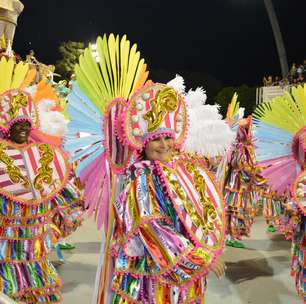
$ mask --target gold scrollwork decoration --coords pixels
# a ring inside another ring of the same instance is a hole
[[[39,150],[42,154],[42,156],[39,162],[41,165],[38,169],[38,174],[34,179],[34,185],[35,189],[40,190],[42,190],[42,182],[47,184],[50,185],[52,184],[52,178],[53,170],[49,165],[53,162],[54,154],[52,149],[46,144],[42,144],[39,146]]]
[[[193,177],[195,187],[200,196],[200,200],[202,204],[203,210],[203,230],[206,235],[210,230],[213,230],[213,223],[212,223],[217,217],[217,213],[211,201],[207,196],[206,194],[206,190],[207,184],[206,186],[205,181],[199,170],[196,169],[194,164],[190,163],[187,166],[187,170]]]
[[[27,106],[28,102],[27,97],[27,95],[23,93],[19,93],[18,95],[14,96],[12,101],[11,104],[10,109],[8,112],[11,118],[13,119],[17,117],[18,115],[18,110],[22,107],[23,107]]]
[[[21,183],[21,181],[24,188],[29,188],[30,185],[28,179],[24,176],[23,176],[19,167],[15,165],[14,166],[14,161],[11,157],[7,155],[5,151],[6,145],[5,145],[1,143],[0,146],[0,162],[4,163],[6,166],[6,171],[9,176],[10,180],[14,183]]]
[[[203,214],[199,215],[192,204],[188,199],[180,184],[176,180],[171,178],[171,174],[169,169],[165,167],[164,170],[167,178],[177,194],[182,201],[187,212],[193,221],[195,225],[202,228],[203,232],[207,235],[210,231],[214,229],[213,223],[217,218],[217,213],[211,201],[206,194],[206,186],[204,178],[199,171],[192,162],[188,162],[186,165],[187,170],[193,178],[194,184],[196,190],[199,194],[201,203],[203,208]]]
[[[151,110],[144,114],[144,118],[148,123],[148,131],[151,132],[155,131],[162,123],[167,113],[173,112],[177,109],[178,105],[178,97],[177,93],[173,88],[169,87],[165,87],[165,88],[157,92],[155,98],[151,100]]]

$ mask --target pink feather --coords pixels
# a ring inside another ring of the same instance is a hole
[[[297,175],[299,170],[296,166],[296,160],[292,157],[283,157],[281,158],[275,159],[261,163],[261,165],[265,166],[269,166],[268,168],[262,171],[262,175],[267,179],[273,190],[277,191],[278,195],[288,191],[290,186],[294,180]]]

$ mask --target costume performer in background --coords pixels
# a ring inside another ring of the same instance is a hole
[[[136,45],[131,47],[128,40],[111,35],[97,38],[98,64],[89,47],[80,58],[80,63],[76,68],[76,81],[69,99],[69,113],[72,119],[69,125],[70,130],[65,147],[71,149],[72,159],[81,158],[77,171],[85,184],[85,200],[91,203],[88,210],[99,209],[97,217],[105,232],[105,245],[101,252],[101,263],[97,275],[97,288],[92,303],[203,303],[206,286],[206,275],[212,268],[219,277],[224,273],[224,264],[217,259],[222,250],[224,238],[224,205],[213,178],[204,165],[178,152],[184,141],[187,129],[187,111],[184,98],[173,87],[162,84],[145,83],[147,77],[146,66],[136,50]],[[78,138],[78,131],[90,133],[88,137]],[[133,152],[134,163],[128,167]],[[106,195],[111,183],[111,195]],[[96,199],[102,200],[97,204],[91,204]],[[101,131],[101,118],[104,126]]]
[[[273,191],[276,191],[278,195],[286,196],[288,204],[284,206],[292,213],[293,231],[288,231],[292,236],[292,273],[295,277],[296,287],[298,293],[304,302],[306,301],[305,292],[305,228],[305,175],[306,153],[306,85],[303,86],[293,87],[291,93],[286,92],[284,96],[275,98],[271,101],[259,105],[254,114],[254,118],[256,145],[256,157],[260,165],[266,168],[261,173],[267,180]]]
[[[226,245],[238,248],[244,248],[244,244],[240,241],[243,236],[249,236],[254,219],[258,209],[258,187],[265,181],[259,176],[254,153],[254,148],[252,134],[252,117],[243,118],[243,109],[239,108],[238,96],[235,94],[228,109],[227,118],[230,125],[236,132],[236,138],[220,165],[217,174],[224,192],[224,197],[226,202],[227,212],[227,229],[228,237],[226,241]]]
[[[51,87],[43,83],[31,87],[27,87],[35,78],[35,71],[29,69],[28,64],[20,63],[15,65],[13,59],[6,61],[3,57],[0,63],[0,124],[1,130],[0,151],[0,223],[1,227],[0,242],[0,291],[18,302],[27,303],[61,303],[61,281],[53,265],[48,261],[47,256],[56,240],[66,235],[76,228],[80,221],[71,210],[71,206],[79,201],[79,191],[71,185],[69,179],[70,167],[66,155],[59,146],[60,138],[45,133],[50,126],[50,121],[44,121],[47,115],[39,114],[38,109],[40,103],[47,102],[50,97],[55,96]]]

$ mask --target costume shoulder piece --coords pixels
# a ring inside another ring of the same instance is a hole
[[[0,140],[0,194],[17,201],[32,204],[37,204],[50,198],[62,190],[66,183],[69,175],[69,171],[70,167],[65,154],[60,148],[47,144],[39,144],[35,143],[23,146],[13,144],[4,140]]]
[[[161,165],[162,171],[161,177],[167,186],[168,193],[171,198],[177,213],[182,222],[185,223],[187,230],[194,241],[212,251],[218,251],[223,249],[225,225],[225,205],[222,194],[220,192],[218,184],[210,172],[200,160],[192,159],[187,156],[183,156],[174,160],[174,168],[165,165]]]

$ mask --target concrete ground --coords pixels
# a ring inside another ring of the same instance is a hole
[[[251,238],[244,241],[247,249],[226,248],[224,257],[227,267],[227,273],[225,278],[218,280],[215,278],[214,274],[210,274],[208,280],[208,287],[206,299],[206,304],[215,304],[219,303],[234,304],[298,304],[303,302],[297,297],[294,286],[294,280],[289,276],[290,254],[290,243],[284,240],[283,236],[277,233],[266,233],[266,227],[262,219],[258,218],[254,226]],[[63,294],[64,298],[63,304],[90,304],[94,285],[96,267],[98,262],[101,236],[92,220],[88,218],[81,228],[68,239],[76,245],[76,249],[69,252],[65,252],[66,263],[57,267],[64,282]]]

